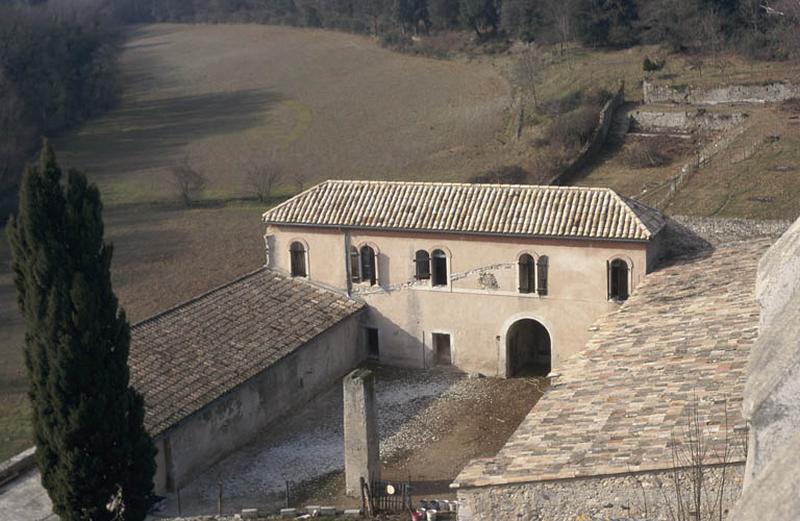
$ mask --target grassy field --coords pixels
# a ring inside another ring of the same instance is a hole
[[[663,210],[668,214],[766,219],[797,219],[800,211],[800,115],[780,105],[736,107],[747,112],[746,131],[693,175],[669,201]],[[607,149],[598,162],[575,181],[577,185],[610,187],[622,194],[639,199],[650,205],[665,194],[661,187],[679,172],[680,168],[694,157],[701,144],[694,135],[684,139],[660,137],[628,137],[621,148]],[[633,168],[625,160],[626,153],[636,140],[644,141],[655,140],[658,148],[672,159],[669,164],[657,167]]]
[[[261,26],[155,25],[133,29],[121,59],[125,89],[119,109],[54,142],[61,166],[82,168],[100,185],[106,207],[107,236],[115,245],[113,272],[115,288],[132,321],[137,321],[258,267],[263,263],[263,230],[258,217],[267,208],[251,199],[244,181],[246,166],[274,156],[288,173],[302,175],[307,185],[326,178],[464,179],[505,160],[497,136],[503,131],[510,86],[490,64],[439,61],[396,54],[383,49],[367,38],[333,32]],[[24,331],[17,311],[6,243],[0,239],[0,449],[0,460],[26,447],[30,439],[21,343]],[[208,179],[208,189],[201,203],[188,211],[177,204],[169,172],[185,158]],[[293,191],[293,182],[279,186],[279,198]]]
[[[777,105],[773,105],[752,112],[746,133],[736,139],[728,149],[714,158],[708,165],[700,169],[670,202],[666,209],[668,213],[728,217],[747,217],[759,219],[795,219],[800,213],[800,114]]]

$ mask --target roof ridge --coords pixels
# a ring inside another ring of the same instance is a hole
[[[652,212],[657,216],[661,216],[663,221],[661,225],[662,229],[666,222],[666,217],[656,208],[640,201],[632,197],[629,197],[618,194],[618,196],[624,200],[630,206],[632,205],[642,207],[644,210]],[[637,216],[637,220],[643,225],[647,228],[647,224],[641,219],[642,218]]]
[[[499,183],[481,183],[459,182],[435,181],[413,181],[391,180],[370,180],[348,179],[328,179],[297,195],[311,191],[312,189],[323,185],[336,183],[341,184],[364,184],[387,185],[411,185],[430,186],[434,185],[445,186],[484,187],[511,188],[526,188],[549,189],[557,191],[583,191],[616,192],[612,189],[608,187],[580,186],[567,186],[547,184],[521,184]],[[291,200],[290,199],[280,204],[282,205]],[[277,206],[272,209],[279,208]]]
[[[662,228],[663,219],[657,210],[646,208],[607,187],[518,184],[460,183],[432,181],[360,180],[329,179],[310,188],[262,214],[264,224],[329,227],[334,228],[357,228],[428,231],[571,238],[648,241]],[[528,201],[536,204],[519,207],[518,201]],[[566,229],[568,217],[573,219],[572,228]]]
[[[650,230],[631,206],[628,199],[624,197],[612,190],[609,190],[617,200],[624,208],[626,212],[636,225],[639,230],[648,238],[652,238],[652,234]]]

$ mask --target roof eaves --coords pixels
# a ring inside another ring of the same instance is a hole
[[[312,222],[267,221],[266,224],[271,224],[290,227],[335,229],[340,230],[351,230],[382,231],[404,233],[410,232],[417,233],[430,233],[490,237],[523,237],[533,239],[541,239],[587,241],[620,242],[648,242],[650,238],[627,238],[592,236],[555,235],[508,232],[473,231],[438,229],[427,229],[383,226],[333,224],[323,224]]]

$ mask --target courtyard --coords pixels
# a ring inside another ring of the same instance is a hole
[[[547,384],[547,378],[498,379],[466,374],[446,369],[420,370],[374,367],[375,373],[383,479],[411,481],[414,499],[427,498],[454,499],[449,485],[468,461],[496,453],[540,397]],[[337,384],[292,414],[282,419],[260,438],[219,462],[180,490],[180,514],[185,515],[216,514],[220,488],[222,492],[223,513],[235,513],[246,507],[277,510],[285,505],[288,484],[292,507],[313,503],[355,508],[360,500],[344,496],[343,418],[341,386]],[[0,518],[24,521],[39,521],[49,515],[49,501],[35,471],[0,490]],[[178,494],[171,494],[158,505],[155,518],[176,516],[179,509]]]

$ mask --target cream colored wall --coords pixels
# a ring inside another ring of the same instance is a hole
[[[631,266],[631,289],[636,288],[647,272],[646,244],[602,241],[547,240],[449,235],[385,233],[271,226],[267,229],[270,247],[270,266],[289,271],[289,246],[293,240],[301,240],[308,246],[309,277],[339,289],[348,287],[346,245],[372,244],[378,254],[379,281],[376,287],[360,284],[352,286],[352,294],[363,298],[370,306],[368,323],[378,328],[382,361],[391,364],[425,367],[432,365],[431,333],[450,333],[453,363],[466,371],[495,375],[506,375],[505,333],[512,324],[522,318],[532,318],[542,323],[550,333],[554,369],[583,347],[590,337],[588,327],[600,316],[615,309],[619,305],[607,300],[606,262],[616,257],[625,258]],[[549,291],[547,296],[518,294],[517,257],[524,252],[549,258]],[[431,250],[441,248],[449,255],[450,286],[432,289],[427,281],[415,282],[414,252],[419,249]],[[496,288],[483,287],[492,276],[496,281]]]

